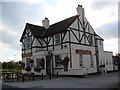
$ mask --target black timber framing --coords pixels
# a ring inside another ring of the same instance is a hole
[[[46,46],[46,50],[48,50],[48,45],[44,38],[41,39],[45,42]]]
[[[80,28],[79,23],[79,19],[77,17],[78,25],[78,30],[79,40],[79,44],[80,42]]]
[[[80,43],[82,44],[79,43],[66,41],[66,42],[61,43],[63,44],[67,44],[68,43],[72,44],[81,45],[93,47],[94,47],[96,46],[92,46],[88,44],[84,44]],[[47,46],[42,46],[44,47],[38,46],[34,46],[31,48],[46,48]],[[59,46],[61,44],[57,44],[55,45],[53,46]],[[49,46],[47,47],[52,47],[53,45],[47,45]],[[27,49],[21,49],[24,50],[29,50]]]
[[[62,33],[60,33],[61,37],[60,35],[61,40],[60,38],[61,42],[60,40],[61,48],[62,49],[63,49],[62,42]]]
[[[53,51],[54,49],[54,35],[52,38],[53,46],[52,44],[53,47]]]
[[[52,38],[52,36],[51,36],[48,42],[48,44],[49,44]]]
[[[33,35],[29,35],[29,36],[22,38],[24,39],[28,37],[31,37]],[[27,35],[27,34],[26,33],[26,35]]]
[[[72,62],[71,49],[71,42],[70,44],[71,40],[70,30],[69,32],[69,46],[70,58],[70,68],[72,68]]]
[[[64,34],[62,38],[60,39],[62,39],[62,43],[64,39],[67,32],[66,30],[64,33],[63,31]]]
[[[39,39],[37,38],[36,38],[41,46],[43,46],[43,45]]]
[[[73,28],[69,27],[70,29],[81,32],[85,32],[84,31]],[[95,35],[97,34],[88,33],[90,32],[86,32],[84,33],[89,34]]]
[[[70,30],[73,34],[77,40],[79,42],[80,42],[76,35],[72,30],[71,28]]]

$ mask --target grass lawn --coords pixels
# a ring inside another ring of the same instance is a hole
[[[11,72],[18,73],[22,73],[22,70],[10,69],[0,69],[0,72]]]

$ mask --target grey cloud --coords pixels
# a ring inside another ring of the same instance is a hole
[[[18,33],[18,35],[14,35],[10,33],[9,33],[7,29],[0,31],[1,34],[0,34],[0,38],[2,34],[2,43],[8,44],[11,47],[9,48],[15,49],[16,49],[16,50],[20,48],[20,45],[16,43],[20,42],[19,41],[25,26],[25,23],[29,22],[34,24],[34,22],[38,22],[44,14],[43,5],[40,3],[34,4],[30,4],[23,2],[25,3],[21,2],[3,2],[2,5],[2,21],[1,18],[0,17],[0,22],[1,20],[3,25],[10,27],[10,28],[14,33],[14,31]]]
[[[118,23],[118,38],[120,41],[120,20]]]
[[[91,8],[95,10],[99,10],[107,7],[112,7],[118,3],[116,2],[93,2],[91,6]]]
[[[18,43],[19,37],[16,35],[14,35],[8,32],[4,31],[0,31],[1,35],[0,33],[0,37],[2,37],[2,41],[0,41],[4,44],[10,45],[9,46],[9,48],[17,50],[20,48],[20,44],[19,46]]]
[[[105,39],[118,38],[118,21],[113,21],[115,22],[108,23],[101,26],[95,29],[95,30],[99,35]]]
[[[24,28],[20,28],[23,27],[23,24],[24,26],[26,22],[35,22],[39,20],[42,15],[44,15],[44,11],[43,13],[44,10],[41,9],[43,9],[42,6],[43,8],[42,4],[33,4],[33,5],[21,2],[17,3],[19,2],[4,2],[2,5],[2,20],[3,22],[1,23],[8,25],[14,29],[12,30],[17,30],[22,31],[20,30]]]

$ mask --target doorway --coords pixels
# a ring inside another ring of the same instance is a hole
[[[46,73],[47,75],[51,75],[52,68],[51,61],[51,56],[46,56]]]

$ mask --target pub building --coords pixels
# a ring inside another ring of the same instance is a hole
[[[112,71],[113,69],[113,63],[112,58],[113,52],[105,51],[104,50],[103,43],[104,39],[99,36],[94,30],[90,24],[85,16],[85,12],[83,7],[81,6],[83,5],[78,5],[77,9],[77,15],[68,18],[54,24],[50,25],[49,24],[49,20],[50,19],[46,18],[42,21],[43,26],[36,25],[28,23],[26,23],[26,25],[22,35],[20,41],[22,44],[22,61],[25,65],[25,66],[22,71],[22,73],[30,72],[34,72],[36,76],[37,75],[41,75],[43,72],[43,75],[48,75],[50,74],[55,75],[59,72],[59,75],[80,75],[96,73],[100,71],[100,65],[104,65],[107,69],[107,71]],[[27,70],[29,66],[30,70]]]

